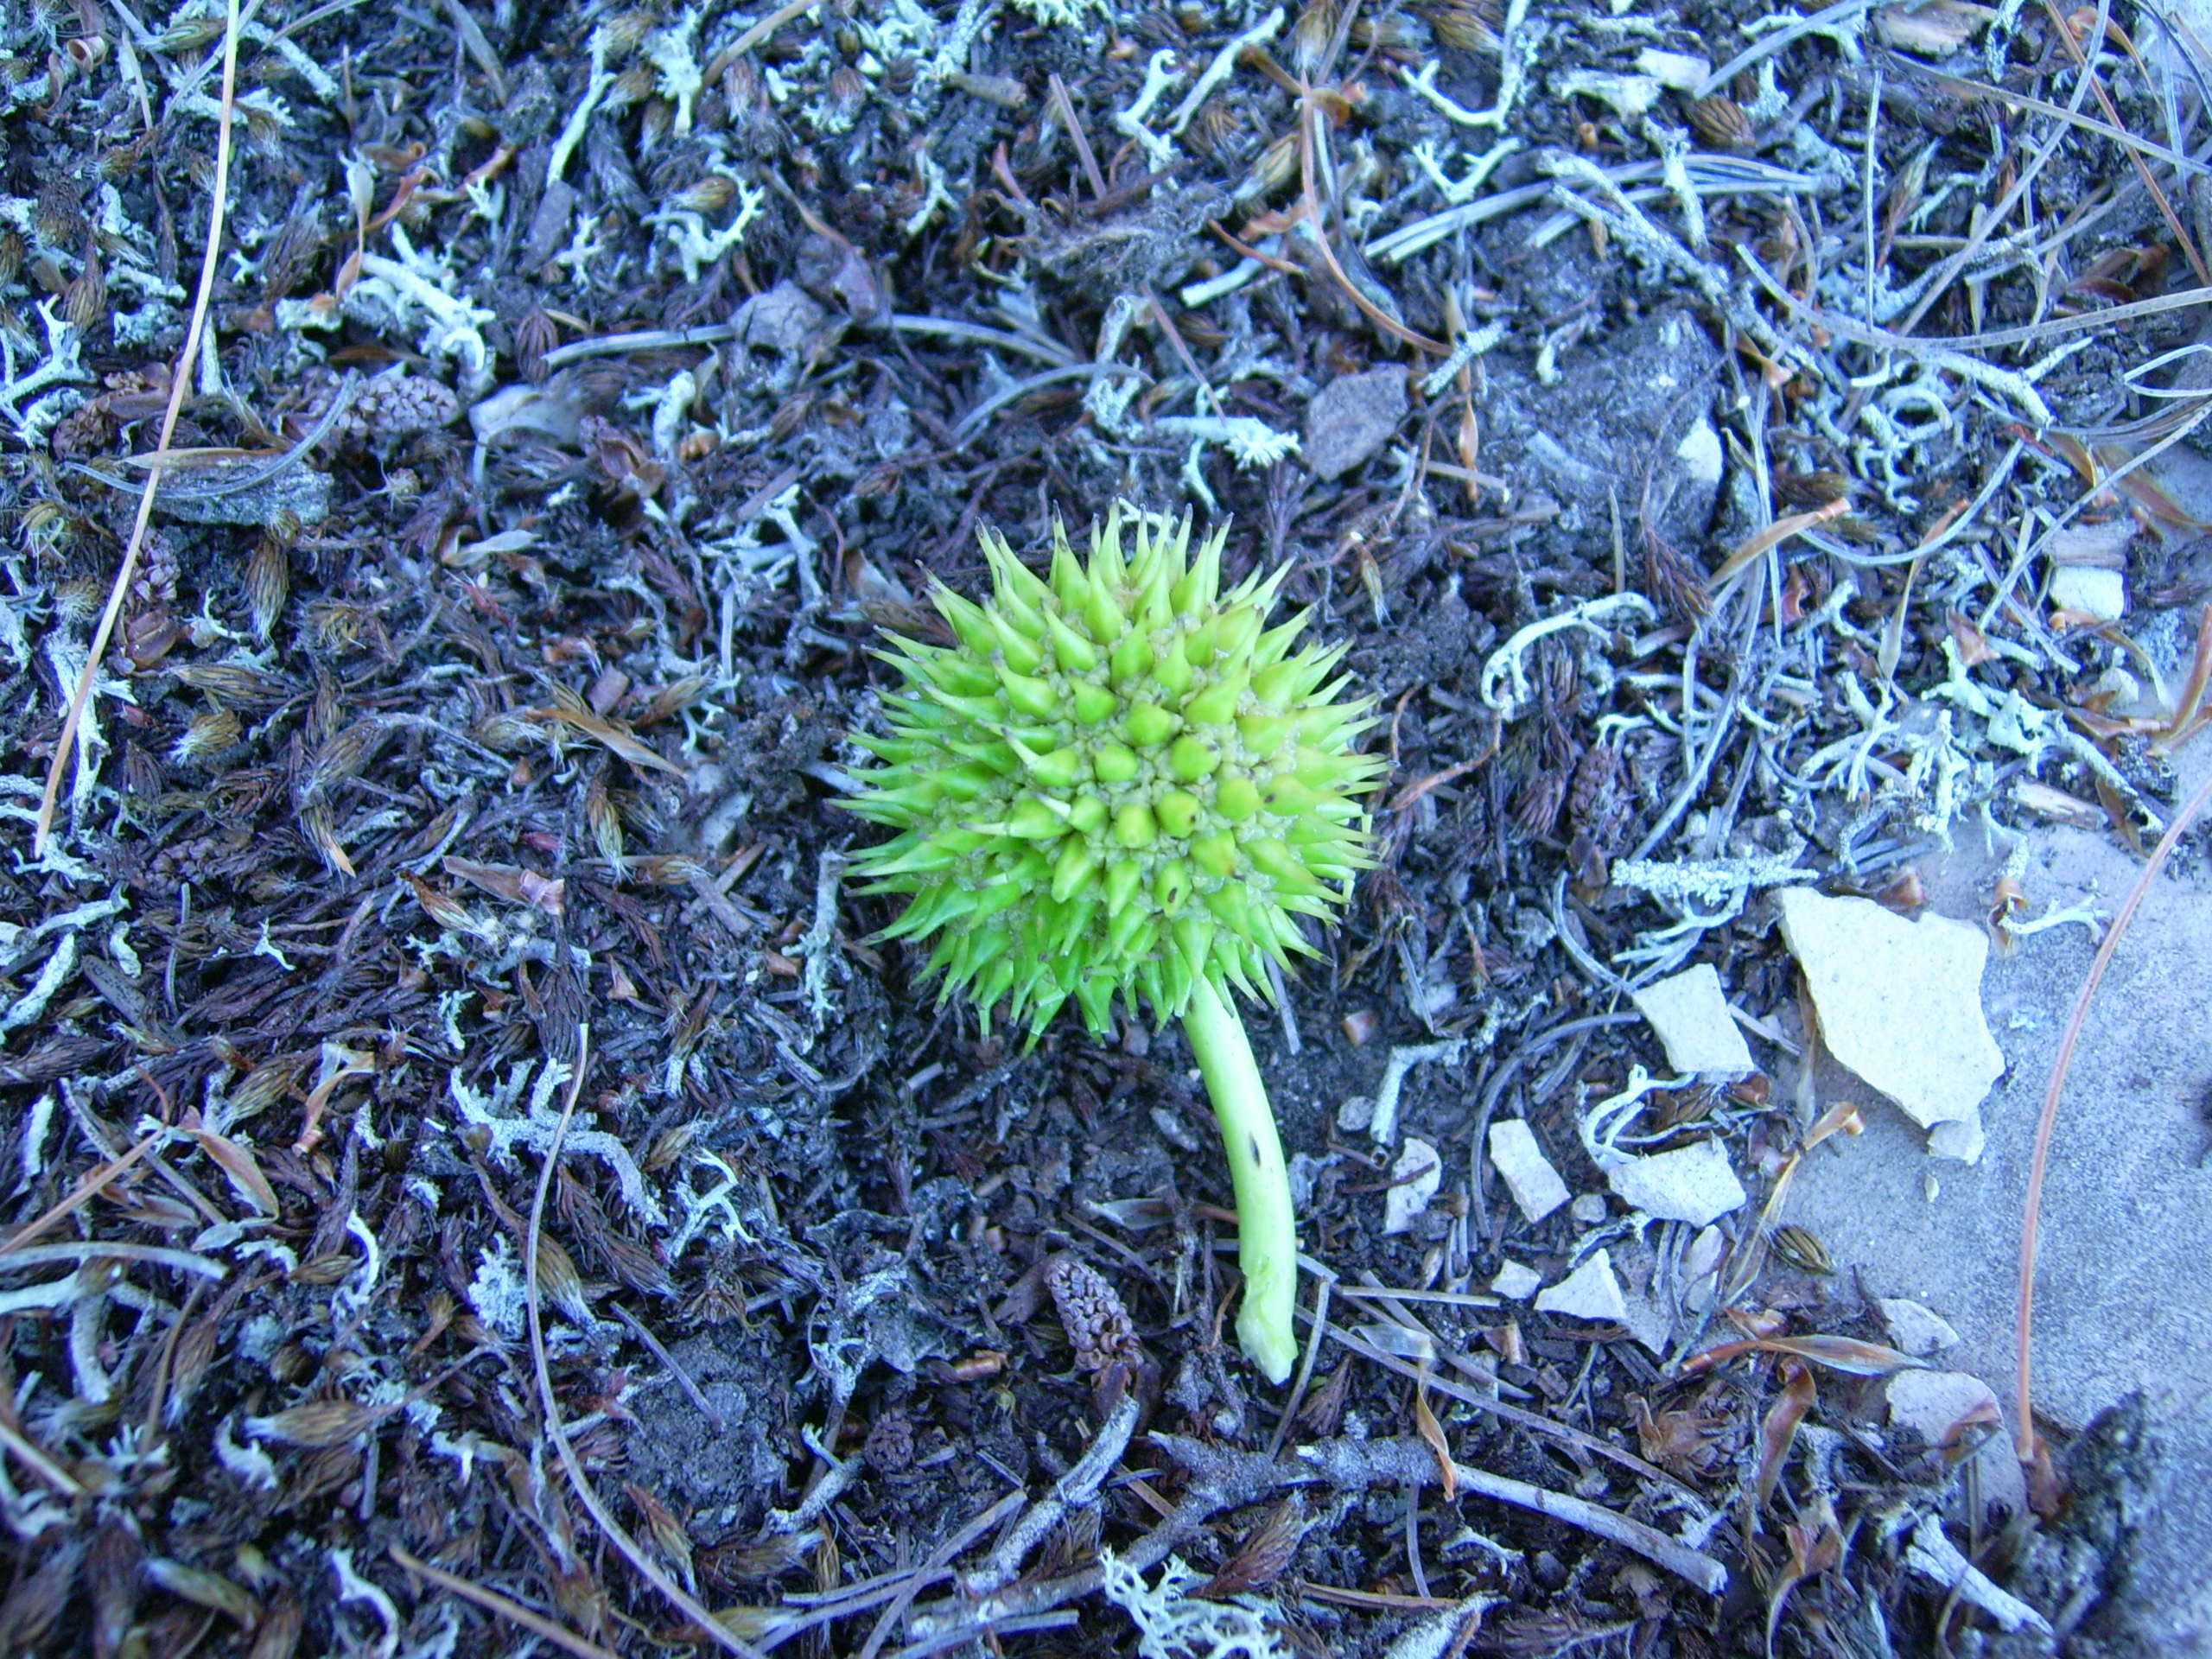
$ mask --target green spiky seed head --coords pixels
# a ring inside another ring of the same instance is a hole
[[[1338,700],[1347,682],[1331,675],[1343,651],[1297,643],[1306,616],[1265,626],[1287,569],[1220,591],[1221,528],[1191,555],[1189,518],[1171,533],[1140,523],[1127,557],[1118,509],[1092,531],[1090,560],[1080,560],[1057,521],[1048,578],[1030,572],[995,531],[980,537],[995,591],[978,605],[939,585],[932,597],[957,643],[940,647],[893,636],[881,656],[906,681],[887,700],[889,734],[855,736],[880,762],[861,771],[846,808],[899,833],[855,859],[868,892],[912,895],[884,938],[936,938],[928,968],[989,1014],[1001,1001],[1033,1036],[1072,998],[1093,1033],[1103,1033],[1117,995],[1134,1011],[1141,998],[1160,1020],[1183,1014],[1198,976],[1259,995],[1269,963],[1308,950],[1294,918],[1333,918],[1369,859],[1362,796],[1374,785],[1382,761],[1351,751],[1371,704]]]

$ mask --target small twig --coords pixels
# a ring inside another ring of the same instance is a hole
[[[387,1546],[390,1557],[404,1569],[427,1579],[442,1588],[511,1621],[582,1659],[618,1659],[610,1650],[576,1635],[551,1620],[498,1592],[419,1559],[396,1541]]]
[[[1431,1390],[1517,1426],[1560,1440],[1583,1452],[1602,1457],[1690,1499],[1697,1497],[1692,1490],[1644,1459],[1595,1436],[1455,1382],[1452,1379],[1431,1375],[1427,1381]],[[1351,1351],[1410,1379],[1419,1379],[1420,1369],[1333,1324],[1326,1334]]]
[[[1138,1419],[1138,1396],[1134,1389],[1125,1394],[1100,1427],[1090,1446],[1056,1484],[1052,1492],[1034,1504],[1007,1533],[980,1567],[962,1576],[962,1589],[973,1597],[988,1596],[1014,1580],[1031,1551],[1070,1510],[1088,1507],[1128,1445]]]
[[[801,1442],[821,1460],[824,1469],[792,1510],[771,1509],[765,1520],[765,1530],[793,1535],[810,1527],[842,1494],[866,1464],[861,1455],[840,1459],[833,1449],[838,1427],[842,1423],[842,1406],[835,1409],[830,1424],[820,1433],[810,1426],[801,1426]]]
[[[1441,1486],[1444,1469],[1433,1448],[1417,1440],[1363,1441],[1338,1439],[1296,1449],[1294,1463],[1266,1463],[1256,1453],[1234,1452],[1177,1435],[1154,1433],[1152,1440],[1198,1478],[1193,1494],[1240,1489],[1240,1502],[1249,1503],[1279,1487],[1322,1483],[1339,1491],[1382,1485],[1409,1487]],[[1576,1497],[1454,1462],[1451,1471],[1459,1488],[1564,1522],[1637,1554],[1712,1594],[1721,1594],[1730,1580],[1726,1566],[1648,1525]]]
[[[857,1659],[874,1659],[922,1589],[948,1575],[950,1562],[1021,1503],[1023,1493],[1011,1491],[938,1546],[891,1599],[861,1649]],[[777,1642],[785,1639],[785,1631],[778,1630]],[[848,1605],[839,1611],[847,1614],[855,1610]],[[789,1633],[797,1634],[795,1624]]]

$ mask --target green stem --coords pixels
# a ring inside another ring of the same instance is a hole
[[[1210,1095],[1230,1166],[1239,1221],[1240,1263],[1245,1283],[1237,1330],[1243,1350],[1274,1384],[1287,1380],[1299,1352],[1293,1317],[1297,1292],[1297,1240],[1287,1172],[1272,1110],[1242,1021],[1231,1003],[1203,976],[1194,984],[1182,1021]]]

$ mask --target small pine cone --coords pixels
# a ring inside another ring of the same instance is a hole
[[[372,446],[379,446],[450,424],[460,414],[459,400],[454,392],[440,382],[401,371],[377,377],[359,390],[347,417],[363,424]]]
[[[130,607],[135,609],[168,608],[176,600],[179,567],[173,539],[157,530],[148,534],[145,554],[133,579],[128,599]]]
[[[1713,94],[1688,101],[1685,112],[1692,126],[1712,145],[1726,149],[1747,150],[1756,146],[1757,133],[1747,113],[1732,99],[1722,94]]]
[[[81,460],[106,453],[112,444],[118,429],[105,398],[95,398],[74,410],[54,426],[49,440],[51,452],[57,461]]]
[[[1053,1257],[1045,1268],[1045,1280],[1074,1351],[1078,1370],[1096,1373],[1118,1361],[1133,1361],[1141,1356],[1141,1347],[1130,1316],[1111,1284],[1094,1268],[1077,1258],[1065,1255]]]
[[[402,366],[372,378],[356,380],[347,404],[330,429],[329,441],[340,450],[386,452],[400,440],[449,424],[460,415],[459,399],[450,389],[427,377],[413,375]],[[338,377],[323,377],[311,385],[306,400],[295,419],[301,427],[311,429],[319,423],[340,393],[342,382]]]

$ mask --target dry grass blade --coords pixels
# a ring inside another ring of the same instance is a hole
[[[10,1452],[59,1492],[73,1498],[83,1496],[85,1489],[78,1480],[10,1425],[0,1421],[0,1447]]]
[[[73,1213],[117,1179],[153,1150],[161,1137],[159,1131],[144,1138],[126,1153],[86,1173],[70,1193],[0,1244],[0,1256],[21,1249]]]
[[[1850,1338],[1818,1334],[1799,1338],[1749,1338],[1721,1344],[1692,1357],[1682,1367],[1684,1375],[1693,1375],[1728,1361],[1756,1352],[1790,1357],[1854,1376],[1883,1376],[1907,1369],[1929,1369],[1928,1362],[1882,1344]]]
[[[1851,505],[1848,497],[1840,497],[1809,511],[1778,520],[1746,539],[1727,556],[1708,581],[1708,588],[1717,589],[1758,557],[1786,539],[1848,512]]]
[[[2164,746],[2175,746],[2190,730],[2205,700],[2208,686],[2212,684],[2212,605],[2208,605],[2201,615],[2190,675],[2177,704],[2176,712],[2160,736]]]
[[[192,312],[171,380],[168,397],[128,543],[56,741],[35,826],[32,854],[40,859],[47,855],[60,791],[97,676],[138,564],[172,440],[197,363],[218,267],[227,207],[240,27],[240,0],[227,0],[216,154],[207,240]]]
[[[576,1495],[597,1525],[633,1567],[715,1644],[741,1659],[761,1659],[760,1650],[738,1637],[681,1586],[622,1527],[593,1488],[570,1442],[552,1384],[544,1338],[539,1279],[539,1249],[548,1194],[590,1060],[590,1027],[579,1024],[574,1071],[560,1117],[539,1173],[528,1222],[525,1259],[526,1309],[536,1379],[546,1432]]]
[[[1447,1503],[1457,1497],[1458,1484],[1454,1463],[1445,1433],[1427,1398],[1427,1376],[1425,1373],[1414,1382],[1413,1399],[1414,1415],[1416,1433],[1435,1455],[1439,1462],[1443,1494]]]
[[[640,769],[655,769],[681,777],[684,772],[640,741],[620,722],[594,715],[587,709],[553,706],[524,711],[527,718],[561,722],[607,747],[619,757]]]
[[[1786,1361],[1783,1392],[1763,1419],[1759,1433],[1760,1456],[1755,1484],[1756,1500],[1754,1513],[1764,1511],[1772,1497],[1798,1428],[1817,1402],[1817,1391],[1814,1371],[1802,1362]]]
[[[1373,324],[1392,336],[1432,356],[1449,357],[1452,349],[1410,328],[1382,311],[1344,270],[1325,232],[1316,184],[1316,151],[1322,143],[1321,113],[1311,102],[1300,114],[1298,133],[1302,190],[1302,212],[1313,235],[1314,247],[1330,274],[1351,302]]]
[[[1695,1497],[1694,1491],[1655,1465],[1606,1440],[1535,1412],[1517,1408],[1448,1378],[1431,1376],[1427,1385],[1439,1394],[1535,1433],[1560,1440],[1582,1451],[1606,1459],[1685,1497]],[[1326,1335],[1354,1354],[1408,1378],[1419,1377],[1419,1368],[1339,1325],[1326,1325]]]
[[[2183,226],[2169,197],[2155,180],[2144,156],[2131,145],[2126,151],[2141,181],[2190,263],[2200,284],[2212,283],[2212,270],[2208,270],[2204,258]],[[2054,30],[2084,77],[2109,123],[2116,129],[2123,125],[2112,99],[2067,21],[2050,0],[2043,0],[2043,8],[2053,24]],[[2109,0],[2101,0],[2098,16],[2098,37],[2101,39],[2108,24]]]
[[[2120,940],[2126,936],[2145,898],[2184,833],[2212,803],[2212,772],[2207,776],[2159,839],[2105,934],[2076,996],[2056,1051],[2038,1119],[2023,1212],[2018,1284],[2015,1414],[2016,1452],[2021,1463],[2033,1471],[2039,1466],[2042,1448],[2034,1426],[2031,1392],[2034,1277],[2043,1191],[2059,1103],[2089,1007]]]

